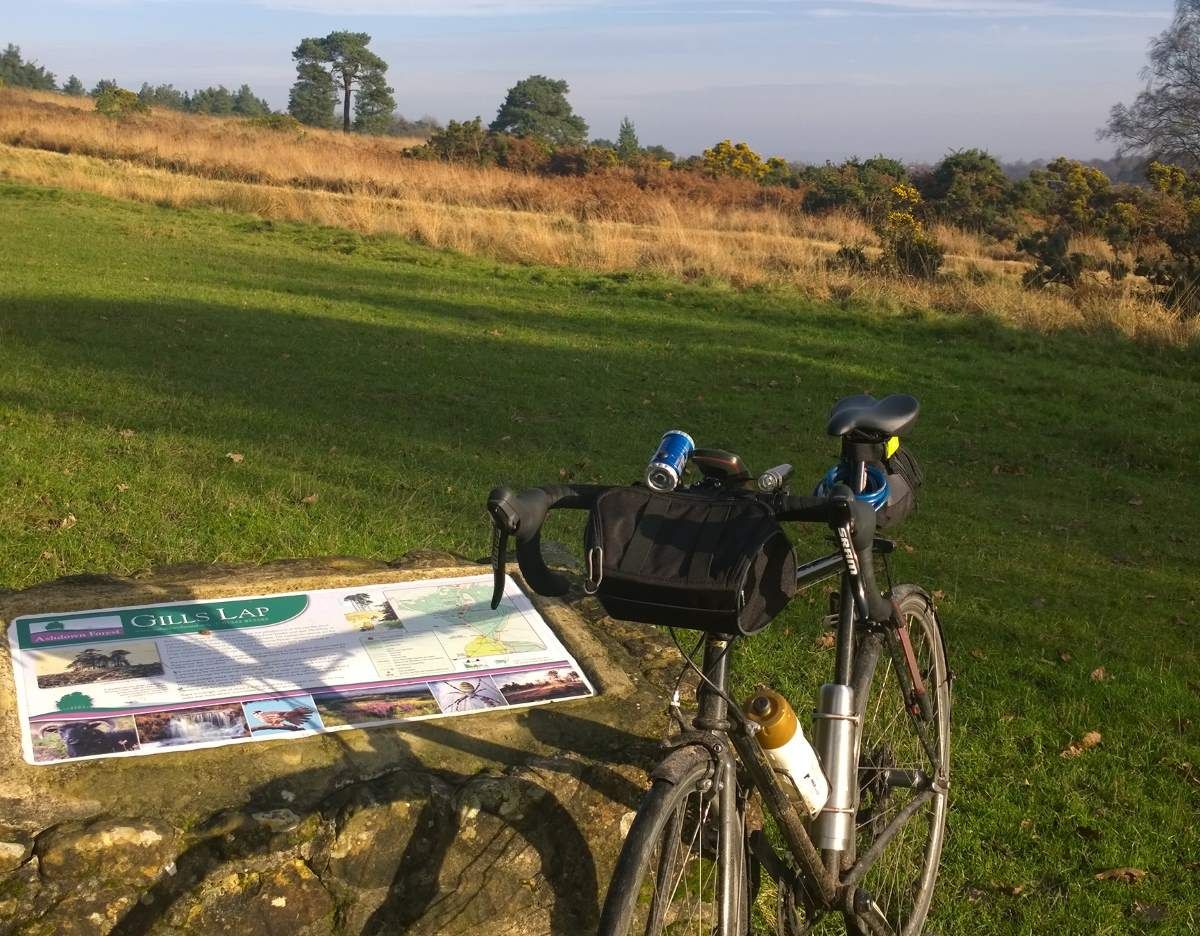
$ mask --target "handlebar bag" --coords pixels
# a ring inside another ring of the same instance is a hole
[[[610,489],[596,498],[585,533],[589,593],[595,594],[609,615],[622,620],[693,629],[720,634],[751,634],[764,628],[786,605],[796,590],[796,558],[791,544],[770,508],[752,495],[705,494],[689,492],[662,493],[636,486]]]

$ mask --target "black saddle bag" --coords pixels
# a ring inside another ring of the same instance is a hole
[[[639,487],[615,488],[600,495],[592,509],[585,535],[588,574],[587,591],[595,593],[609,615],[624,620],[700,630],[720,634],[751,634],[764,628],[786,605],[796,591],[796,562],[791,543],[769,508],[751,495],[711,495],[687,492],[661,493]]]
[[[907,449],[900,449],[883,463],[889,485],[889,497],[886,505],[877,512],[877,524],[880,529],[888,529],[896,527],[908,517],[916,508],[918,495],[924,481],[924,472],[916,458]]]

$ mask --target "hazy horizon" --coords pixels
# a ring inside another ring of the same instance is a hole
[[[373,49],[389,63],[399,111],[412,119],[428,113],[440,119],[492,118],[507,87],[536,72],[569,81],[573,108],[588,121],[590,136],[614,138],[622,116],[633,119],[643,144],[661,144],[681,155],[698,152],[721,138],[745,140],[760,153],[811,162],[881,153],[914,162],[934,161],[955,148],[982,147],[1008,162],[1065,155],[1083,158],[1112,156],[1113,145],[1094,136],[1113,104],[1136,95],[1148,40],[1170,23],[1171,0],[1062,0],[1050,4],[1016,0],[803,0],[597,3],[586,0],[526,0],[512,5],[488,0],[256,0],[240,4],[210,0],[76,0],[7,10],[0,43],[12,42],[63,80],[76,73],[88,87],[104,77],[136,90],[143,81],[172,84],[181,89],[248,83],[275,108],[284,108],[294,73],[291,51],[302,37],[346,29],[369,32]]]

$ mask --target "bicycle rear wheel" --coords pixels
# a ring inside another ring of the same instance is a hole
[[[639,809],[622,848],[608,891],[599,926],[600,936],[667,936],[714,933],[718,918],[721,836],[720,808],[713,778],[715,764],[708,758],[699,758],[674,782],[662,779],[655,780]],[[736,824],[739,840],[733,852],[735,866],[724,871],[735,876],[735,892],[738,896],[736,933],[746,933],[746,864],[741,821]]]
[[[894,931],[902,936],[920,934],[930,908],[945,834],[949,775],[951,690],[942,634],[931,598],[915,586],[899,586],[893,593],[908,629],[912,648],[929,700],[928,719],[910,713],[909,683],[901,649],[875,633],[862,636],[857,658],[861,663],[855,675],[855,699],[862,722],[859,762],[859,802],[856,820],[856,855],[865,855],[895,817],[921,795],[922,784],[933,791],[885,846],[882,853],[860,883]],[[871,930],[851,917],[846,926],[852,934]]]

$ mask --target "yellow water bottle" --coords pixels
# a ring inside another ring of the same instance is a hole
[[[759,687],[743,707],[746,717],[758,724],[760,729],[754,736],[774,768],[790,778],[809,817],[815,817],[821,810],[829,796],[830,788],[816,752],[805,737],[792,707],[782,695],[766,687]]]

